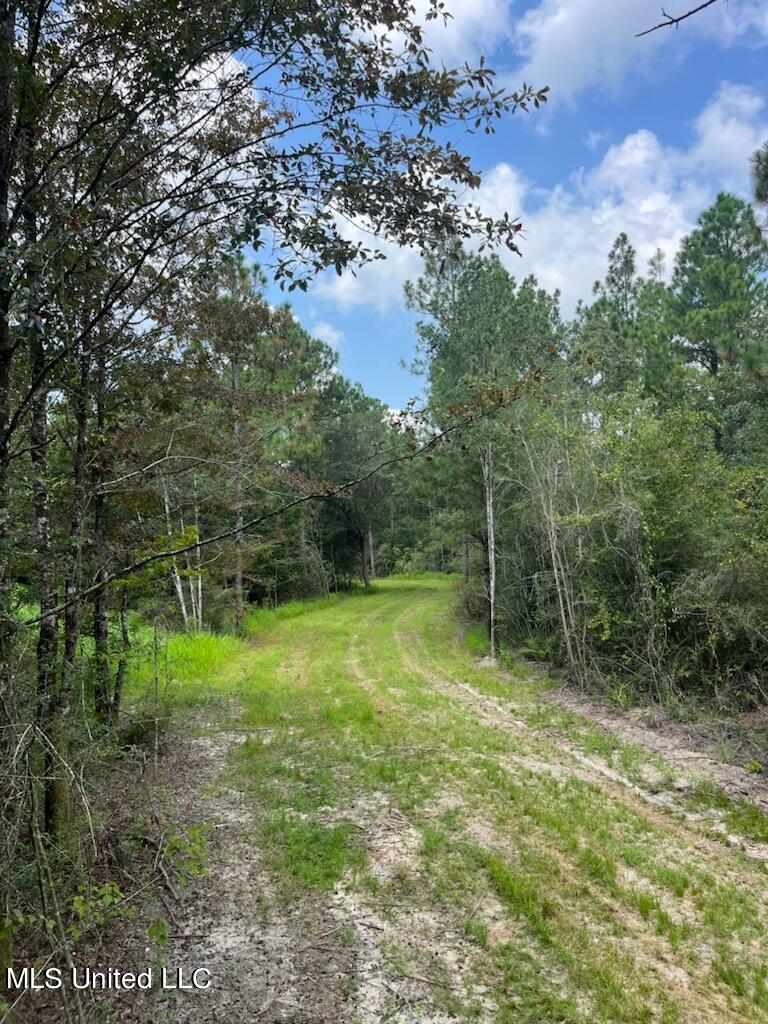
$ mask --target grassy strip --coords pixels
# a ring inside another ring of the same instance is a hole
[[[697,1021],[708,1019],[710,1003],[723,1021],[764,1019],[766,966],[760,948],[766,937],[766,913],[753,894],[766,880],[762,867],[699,837],[678,817],[648,808],[619,786],[578,776],[569,748],[607,760],[642,781],[646,755],[574,716],[564,716],[537,699],[545,682],[530,683],[520,668],[506,675],[479,668],[473,650],[456,643],[452,593],[444,580],[412,580],[381,583],[376,594],[259,617],[258,643],[236,653],[236,691],[245,709],[242,724],[250,735],[237,752],[234,768],[262,818],[260,838],[287,893],[328,890],[339,884],[356,889],[383,908],[419,904],[442,914],[476,951],[472,976],[490,989],[501,1022]],[[399,870],[383,882],[374,874],[366,830],[390,807],[396,807],[422,837],[417,866]],[[432,676],[463,682],[498,701],[527,726],[516,732],[494,727],[435,686]],[[479,907],[489,894],[503,910],[511,938],[490,943],[488,918]],[[681,1002],[663,969],[668,962],[687,975],[692,992]],[[444,996],[455,1012],[471,1020],[480,1005],[471,994]],[[530,761],[552,770],[532,770]]]

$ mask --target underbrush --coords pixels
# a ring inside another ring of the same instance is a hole
[[[192,879],[206,872],[208,826],[186,823],[163,801],[161,788],[140,745],[118,743],[115,738],[104,734],[94,744],[73,796],[73,810],[66,831],[54,839],[41,832],[35,800],[30,803],[26,834],[19,830],[14,861],[5,889],[5,921],[10,939],[10,956],[20,978],[23,965],[53,966],[66,971],[70,964],[90,964],[138,971],[153,963],[162,964],[174,918],[171,903]],[[33,1003],[25,989],[0,987],[0,1022],[28,1020],[116,1020],[97,991],[72,991],[66,983],[59,990],[35,991]],[[140,1011],[131,1003],[131,1020]]]
[[[728,686],[686,689],[671,684],[659,687],[650,687],[647,682],[641,686],[632,676],[592,674],[576,680],[545,643],[531,639],[526,643],[502,642],[496,661],[510,675],[539,675],[542,668],[549,685],[569,685],[582,696],[592,697],[624,712],[633,711],[647,717],[648,722],[658,727],[666,722],[680,727],[708,746],[717,760],[741,766],[751,774],[768,773],[768,706],[763,698],[748,697]],[[482,659],[490,654],[487,626],[479,621],[476,613],[465,619],[462,632],[464,649],[475,658]]]

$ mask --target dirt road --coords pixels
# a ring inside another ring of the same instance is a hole
[[[629,734],[581,716],[553,699],[550,686],[523,667],[503,670],[482,658],[476,638],[461,636],[451,584],[439,578],[382,582],[373,593],[294,610],[254,639],[230,694],[194,711],[188,734],[175,740],[167,782],[182,820],[210,826],[209,870],[174,910],[177,921],[164,956],[169,963],[211,969],[212,989],[154,1004],[153,1020],[316,1024],[447,1024],[454,1021],[535,1024],[768,1021],[768,989],[765,818],[757,808],[729,800],[707,778],[719,780],[712,759],[665,754],[639,725]]]

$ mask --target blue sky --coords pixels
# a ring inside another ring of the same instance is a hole
[[[564,313],[570,314],[579,298],[589,298],[592,283],[604,273],[606,253],[616,235],[624,229],[639,252],[641,267],[657,247],[664,249],[670,267],[680,240],[720,189],[749,195],[749,155],[768,138],[768,5],[762,0],[726,0],[679,27],[639,39],[634,34],[659,20],[659,4],[651,0],[448,0],[454,19],[448,28],[430,27],[430,42],[437,58],[451,64],[485,54],[504,82],[515,87],[524,80],[551,87],[551,101],[546,110],[507,118],[494,136],[467,137],[462,144],[485,179],[472,198],[490,212],[520,216],[524,224],[523,259],[507,253],[503,260],[517,277],[534,272],[545,287],[561,289]],[[341,371],[391,406],[401,406],[420,390],[421,382],[400,365],[414,356],[414,317],[403,307],[402,284],[419,273],[419,254],[385,245],[389,258],[351,275],[325,274],[292,303],[304,326],[339,350]],[[676,14],[694,5],[694,0],[669,0],[665,8]]]

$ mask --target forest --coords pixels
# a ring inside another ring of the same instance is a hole
[[[722,191],[701,211],[670,262],[659,249],[644,266],[628,232],[616,237],[595,287],[566,315],[560,293],[509,269],[526,236],[513,211],[494,218],[466,199],[482,178],[450,138],[540,112],[550,93],[543,83],[505,90],[484,60],[452,69],[431,62],[424,27],[447,19],[445,4],[140,0],[0,3],[0,1011],[1,1021],[223,1020],[418,1024],[768,1020],[765,905],[768,633],[768,144],[753,155],[751,198]],[[422,271],[405,284],[404,302],[416,319],[412,402],[394,409],[342,374],[339,355],[291,305],[328,268],[340,275],[385,258],[377,238],[420,251]],[[212,971],[214,995],[44,990],[18,980],[23,967],[149,969],[150,964]],[[350,240],[344,222],[371,224],[371,244]]]
[[[527,383],[499,415],[472,426],[431,465],[430,491],[448,497],[436,514],[437,532],[457,569],[463,568],[467,608],[487,621],[491,657],[508,645],[559,664],[584,688],[599,688],[620,702],[650,701],[689,710],[697,704],[756,709],[764,703],[765,656],[761,525],[765,518],[765,322],[768,249],[751,204],[722,192],[682,243],[668,281],[660,251],[640,274],[631,240],[622,232],[607,255],[607,272],[570,322],[561,319],[557,295],[546,294],[532,277],[516,283],[496,258],[461,255],[429,260],[424,276],[408,286],[408,301],[423,317],[419,324],[422,365],[429,378],[430,412],[438,424],[481,395],[522,380]]]

